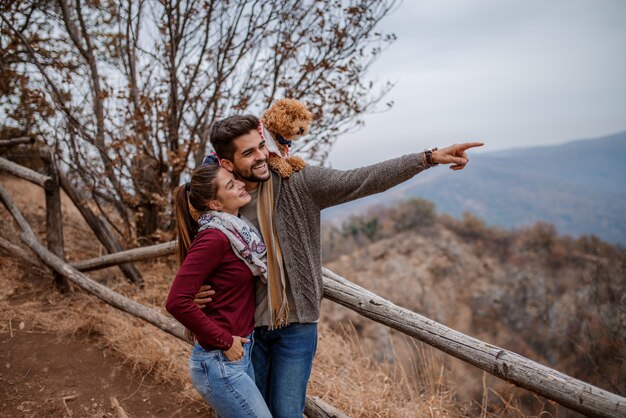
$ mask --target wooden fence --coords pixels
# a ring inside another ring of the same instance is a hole
[[[502,379],[518,385],[571,409],[589,416],[606,417],[626,417],[626,398],[609,392],[549,368],[515,353],[484,342],[456,331],[416,313],[400,307],[328,270],[323,269],[324,297],[349,308],[363,316],[413,337]],[[81,209],[78,194],[65,179],[55,181],[56,171],[48,171],[52,175],[45,176],[0,157],[0,169],[39,185],[52,192],[65,182],[64,188],[75,196],[70,196],[100,240],[110,243],[106,247],[112,254],[68,264],[58,248],[58,241],[62,242],[62,229],[56,243],[48,241],[48,249],[41,243],[5,189],[0,184],[0,199],[11,214],[21,230],[20,239],[41,261],[36,260],[24,249],[0,237],[0,247],[12,255],[32,264],[48,266],[61,278],[72,282],[118,309],[145,320],[160,329],[178,338],[185,340],[183,327],[173,319],[159,313],[153,309],[130,299],[91,279],[82,272],[100,269],[112,266],[127,266],[123,271],[132,282],[141,283],[141,277],[131,262],[171,255],[175,252],[175,241],[157,245],[124,251],[104,222],[86,208]],[[305,412],[308,417],[345,417],[345,414],[318,398],[307,398]],[[46,198],[47,227],[56,231],[61,222],[60,204]],[[60,289],[66,288],[61,281]]]

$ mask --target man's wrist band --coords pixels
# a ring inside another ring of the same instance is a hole
[[[424,155],[425,161],[427,166],[431,167],[439,165],[439,163],[437,163],[433,162],[432,155],[433,151],[435,151],[439,148],[435,147],[434,147],[424,151]]]

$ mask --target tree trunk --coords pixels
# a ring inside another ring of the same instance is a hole
[[[152,242],[154,241],[154,234],[158,229],[160,225],[160,210],[162,206],[168,203],[166,199],[167,194],[164,187],[158,161],[154,157],[144,154],[137,154],[132,161],[133,175],[140,201],[138,208],[138,216],[135,222],[137,230],[137,235],[138,239],[146,239]]]
[[[62,173],[58,172],[60,183],[63,189],[73,202],[95,234],[98,239],[109,253],[121,252],[123,248],[107,225],[90,210],[83,202],[78,193]],[[121,264],[120,268],[128,279],[133,283],[143,285],[143,280],[138,270],[131,264]]]

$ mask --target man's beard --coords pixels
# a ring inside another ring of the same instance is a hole
[[[265,174],[261,175],[256,174],[254,169],[242,170],[238,169],[235,165],[235,173],[239,179],[249,182],[253,183],[258,181],[258,183],[267,181],[271,175],[269,168],[269,159],[256,162],[252,167],[255,167],[264,163],[266,164],[267,170]]]

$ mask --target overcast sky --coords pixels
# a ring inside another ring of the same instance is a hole
[[[381,81],[389,80],[397,84],[385,99],[396,102],[391,111],[365,116],[366,126],[356,133],[340,137],[330,154],[329,164],[337,168],[352,168],[433,146],[444,146],[456,142],[480,140],[486,143],[484,152],[508,148],[562,143],[572,139],[590,138],[626,130],[626,0],[406,0],[380,24],[382,30],[396,34],[399,38],[379,59],[369,72],[370,78]]]

